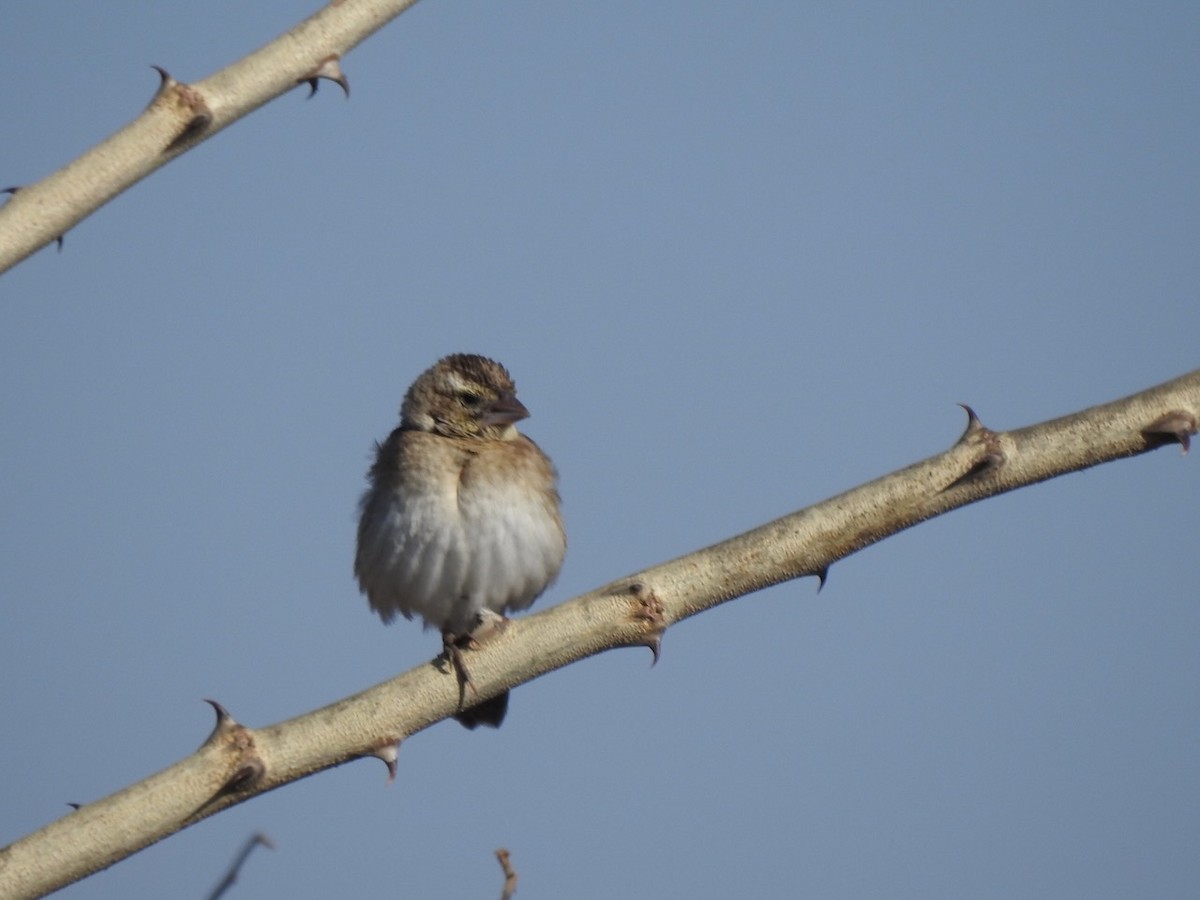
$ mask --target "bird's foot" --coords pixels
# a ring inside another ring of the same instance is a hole
[[[448,631],[442,631],[444,653],[449,664],[458,678],[460,690],[460,705],[464,700],[467,687],[474,693],[476,689],[466,665],[465,651],[477,648],[479,644],[487,641],[502,631],[508,625],[508,618],[489,609],[482,609],[477,613],[470,631],[462,635]]]
[[[460,696],[460,706],[462,706],[465,699],[465,691],[468,686],[473,692],[475,688],[471,680],[463,650],[470,646],[471,640],[470,634],[464,635],[457,635],[448,631],[442,632],[444,654],[458,681]]]
[[[447,631],[442,633],[444,653],[458,680],[460,713],[454,717],[470,730],[481,724],[498,728],[506,714],[508,699],[507,691],[488,700],[469,706],[466,699],[466,690],[477,693],[466,664],[465,651],[472,649],[501,632],[509,622],[505,617],[490,610],[481,610],[477,615],[471,631],[462,635]]]
[[[464,651],[474,649],[481,643],[486,641],[504,629],[508,622],[507,618],[490,610],[484,609],[477,613],[471,630],[463,635],[447,631],[442,632],[444,654],[458,678],[460,687],[460,700],[467,687],[474,693],[475,689],[467,667]]]

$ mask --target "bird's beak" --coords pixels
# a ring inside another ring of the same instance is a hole
[[[484,415],[483,420],[486,425],[509,425],[526,418],[530,415],[528,410],[512,393],[505,393],[495,400]]]

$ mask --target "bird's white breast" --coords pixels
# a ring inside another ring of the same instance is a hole
[[[411,481],[367,496],[363,511],[363,528],[358,564],[360,581],[372,607],[388,622],[398,612],[407,617],[420,616],[427,626],[459,634],[471,631],[477,614],[483,607],[498,613],[526,608],[556,577],[565,553],[565,540],[551,495],[510,478],[448,478]]]

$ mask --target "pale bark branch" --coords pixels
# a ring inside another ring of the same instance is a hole
[[[514,621],[470,657],[472,678],[481,700],[606,649],[643,645],[657,649],[663,631],[675,622],[764,587],[806,575],[823,575],[833,562],[922,521],[976,501],[1064,474],[1172,444],[1186,446],[1200,419],[1200,370],[1130,397],[1016,431],[992,433],[971,414],[965,434],[945,452],[713,546],[619,580],[553,608]],[[253,729],[240,725],[216,702],[217,725],[207,741],[191,756],[103,800],[86,805],[0,851],[0,896],[38,896],[86,876],[218,811],[311,774],[357,758],[373,756],[383,760],[394,777],[398,742],[455,713],[459,700],[457,678],[436,660],[326,707],[265,728]]]
[[[417,0],[334,0],[302,23],[260,49],[199,82],[188,84],[175,81],[161,68],[162,84],[146,109],[128,125],[69,164],[37,182],[21,186],[0,210],[0,274],[6,271],[43,246],[54,241],[95,210],[155,170],[276,97],[316,77],[338,81],[348,95],[348,84],[341,72],[340,61],[348,51],[411,6]]]

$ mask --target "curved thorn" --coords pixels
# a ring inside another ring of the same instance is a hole
[[[825,566],[815,573],[819,580],[818,585],[817,593],[820,593],[828,580],[829,572],[829,566]]]
[[[298,83],[305,82],[310,86],[310,93],[306,99],[310,99],[317,93],[319,78],[329,80],[339,85],[342,89],[346,98],[350,98],[350,89],[348,81],[340,66],[340,58],[336,55],[331,55],[321,62],[310,76],[300,79]]]
[[[388,769],[387,785],[392,784],[395,780],[397,772],[398,752],[400,741],[386,743],[377,748],[371,755],[383,762]]]
[[[208,698],[204,698],[203,702],[208,703],[214,710],[216,714],[218,726],[227,721],[233,721],[232,717],[226,709],[218,702]]]
[[[653,640],[647,643],[647,647],[651,650],[653,656],[651,664],[651,668],[655,667],[661,656],[662,639],[661,634],[655,636]]]
[[[968,422],[963,434],[959,440],[960,443],[972,436],[989,431],[983,424],[974,410],[970,405],[962,403],[957,403],[966,413],[968,417]]]
[[[1163,415],[1142,430],[1142,435],[1153,448],[1166,443],[1176,442],[1181,445],[1183,455],[1187,454],[1190,448],[1190,436],[1197,432],[1197,418],[1188,411],[1176,410]]]

